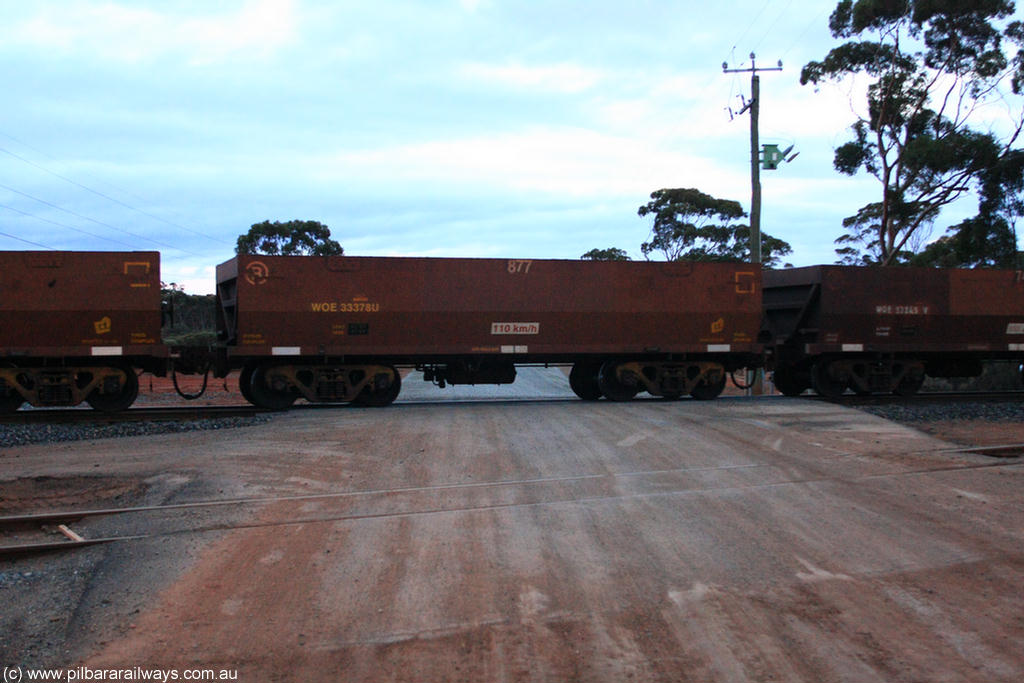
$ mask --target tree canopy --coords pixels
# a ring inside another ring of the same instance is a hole
[[[1008,102],[1007,84],[1015,96],[1024,88],[1024,28],[1020,21],[1003,22],[1014,13],[1014,3],[1008,0],[840,0],[830,18],[831,35],[846,42],[831,50],[823,60],[808,63],[801,72],[801,84],[868,78],[867,103],[851,127],[853,139],[835,150],[834,165],[839,172],[852,176],[863,170],[882,183],[881,197],[844,221],[847,233],[836,240],[843,262],[891,264],[909,260],[910,252],[946,206],[973,191],[979,192],[979,215],[953,228],[942,249],[954,242],[982,246],[994,244],[977,238],[978,234],[999,234],[1020,211],[1020,201],[1012,198],[998,207],[992,190],[1020,192],[1020,164],[1008,162],[1024,123],[1024,111],[1017,100],[1008,108],[1011,113],[1009,129],[1001,136],[992,130],[977,131],[970,126],[984,105],[997,100]],[[974,261],[1000,260],[999,254],[974,254]],[[958,238],[961,229],[971,234]]]
[[[252,225],[249,231],[237,239],[236,254],[295,255],[342,255],[344,250],[339,243],[331,238],[329,228],[321,222],[292,220],[286,222],[266,221]]]
[[[584,260],[615,261],[627,261],[631,260],[626,251],[615,247],[603,249],[592,249],[579,257]]]
[[[736,222],[747,215],[737,201],[715,198],[696,189],[685,189],[663,189],[650,193],[651,201],[637,209],[640,216],[653,216],[653,225],[650,240],[640,246],[645,258],[658,251],[668,260],[723,261],[743,261],[750,257],[750,227]],[[780,265],[780,257],[793,251],[789,244],[762,232],[762,261],[769,267]]]

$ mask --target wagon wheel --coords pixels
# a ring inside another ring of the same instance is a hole
[[[15,412],[24,403],[24,399],[17,389],[0,379],[0,413]],[[0,363],[0,367],[11,368],[15,367],[12,363]]]
[[[266,377],[268,371],[272,370],[274,366],[259,366],[251,374],[249,392],[252,396],[252,403],[259,407],[276,411],[287,410],[297,398],[297,394],[292,389],[276,390],[267,384]]]
[[[625,383],[618,378],[617,373],[618,364],[612,360],[604,363],[601,367],[597,378],[599,387],[603,395],[611,401],[620,402],[629,401],[633,399],[638,392],[638,388],[634,385],[630,385]]]
[[[115,366],[115,369],[121,370],[125,376],[125,380],[121,385],[118,391],[114,393],[100,393],[99,388],[94,389],[86,398],[86,402],[93,408],[100,411],[109,413],[122,411],[130,407],[138,395],[139,387],[138,377],[130,366]]]
[[[707,379],[707,375],[697,384],[693,388],[690,393],[693,398],[700,400],[711,400],[719,396],[724,389],[726,382],[726,374],[723,372],[718,372],[718,379],[710,381]]]
[[[252,383],[252,377],[256,367],[251,364],[247,364],[241,369],[238,382],[239,386],[239,390],[245,400],[252,404],[256,403],[253,397],[251,389]]]
[[[569,375],[570,387],[579,398],[588,401],[598,400],[603,394],[599,384],[598,375],[600,371],[600,364],[589,362],[578,362],[573,365]]]
[[[825,361],[819,361],[812,366],[811,375],[812,385],[815,391],[820,395],[826,398],[837,398],[841,396],[847,387],[848,382],[844,377],[836,378],[831,371],[832,363]]]
[[[12,390],[11,394],[0,395],[0,413],[16,412],[24,402],[23,398],[17,390]]]
[[[398,396],[401,390],[401,377],[398,371],[394,367],[390,367],[392,375],[392,380],[386,388],[382,389],[377,389],[373,380],[369,381],[351,403],[356,405],[370,407],[383,407],[391,404]]]
[[[900,396],[911,396],[917,393],[924,384],[925,378],[923,374],[916,377],[910,374],[905,373],[893,390],[894,394]]]
[[[803,373],[799,373],[791,365],[779,365],[774,371],[772,377],[772,382],[782,395],[793,397],[799,396],[810,387],[810,385]]]

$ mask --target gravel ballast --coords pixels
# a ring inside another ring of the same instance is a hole
[[[231,429],[251,426],[264,423],[272,418],[268,415],[256,415],[252,416],[192,420],[158,421],[136,421],[108,424],[70,423],[66,424],[0,424],[0,448],[8,448],[21,445],[151,435],[197,431]]]
[[[264,423],[272,419],[268,414],[255,416],[172,421],[147,421],[106,424],[73,423],[65,424],[0,424],[0,449],[23,445],[97,439],[240,428]],[[991,402],[967,400],[953,403],[924,403],[867,405],[855,406],[860,410],[897,422],[911,425],[915,424],[958,420],[998,422],[1024,422],[1024,402]]]
[[[857,406],[860,410],[897,422],[909,424],[961,420],[999,422],[1024,421],[1024,402],[990,402],[965,400],[952,403],[920,403],[867,405]]]

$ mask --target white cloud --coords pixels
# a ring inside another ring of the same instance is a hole
[[[506,64],[468,63],[462,65],[457,71],[465,79],[486,84],[517,89],[550,93],[576,94],[592,89],[601,81],[603,76],[601,71],[569,63],[532,66],[514,63]]]
[[[59,52],[95,55],[108,60],[131,63],[154,59],[169,54],[183,55],[190,63],[201,64],[223,60],[236,55],[259,56],[268,54],[296,38],[297,22],[294,0],[249,0],[235,11],[187,18],[171,12],[137,7],[113,2],[81,2],[70,5],[47,6],[25,21],[11,23],[2,34],[6,42],[41,47]]]
[[[478,11],[481,5],[484,4],[484,0],[458,0],[459,6],[464,10],[471,13]]]
[[[324,180],[337,179],[359,182],[378,182],[387,178],[394,182],[432,183],[469,188],[484,186],[494,189],[544,193],[550,195],[581,197],[625,196],[644,197],[653,189],[687,182],[705,187],[732,186],[731,175],[709,160],[652,145],[645,139],[610,135],[581,128],[536,128],[520,132],[435,141],[358,151],[347,151],[321,161],[317,166]]]
[[[209,265],[210,257],[199,259],[194,257],[186,258],[179,258],[173,256],[164,251],[161,257],[161,281],[169,284],[173,283],[184,288],[184,291],[190,294],[209,294],[214,292],[216,278],[214,265]]]

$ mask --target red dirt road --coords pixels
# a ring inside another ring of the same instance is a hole
[[[159,537],[100,551],[121,560],[106,570],[138,579],[143,567],[163,567],[140,591],[140,610],[103,627],[102,615],[82,610],[72,657],[92,667],[237,668],[240,680],[421,681],[1020,681],[1024,675],[1024,594],[1019,590],[1024,576],[1024,470],[1018,461],[955,452],[953,445],[850,409],[807,401],[769,398],[616,404],[561,401],[527,403],[399,404],[383,410],[300,410],[250,429],[69,446],[57,455],[40,446],[17,449],[20,476],[87,474],[100,453],[110,476],[176,476],[187,482],[172,500],[267,496],[303,496],[233,511],[152,523]],[[156,552],[177,562],[168,568],[152,558]],[[241,528],[202,533],[222,523]],[[13,463],[4,458],[2,476],[10,477]],[[75,528],[89,537],[89,522]]]

